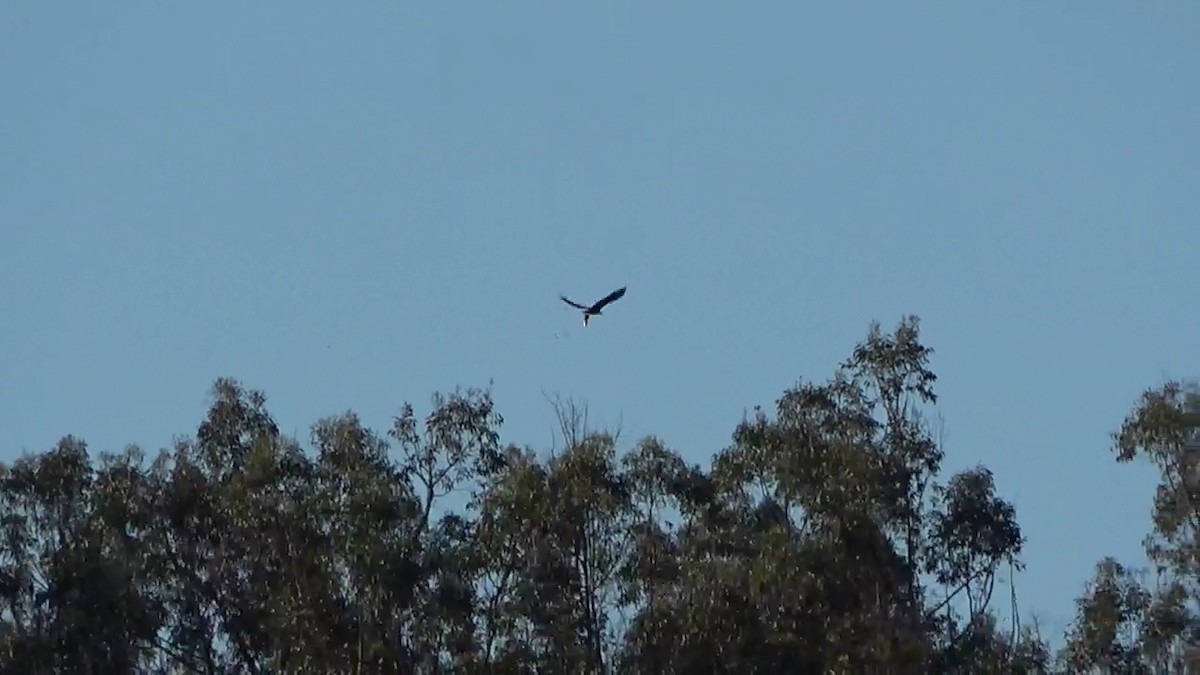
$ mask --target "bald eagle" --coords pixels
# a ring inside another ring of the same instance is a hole
[[[560,296],[561,300],[574,307],[583,311],[583,323],[586,328],[588,324],[591,316],[600,315],[603,308],[607,305],[621,298],[626,293],[626,287],[622,287],[614,291],[590,306],[586,306],[575,302],[564,296]]]

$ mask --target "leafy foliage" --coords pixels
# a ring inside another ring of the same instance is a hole
[[[1110,557],[1099,562],[1094,576],[1077,602],[1077,615],[1061,659],[1066,666],[1079,671],[1094,669],[1111,672],[1150,673],[1182,672],[1200,666],[1200,551],[1200,431],[1200,388],[1169,382],[1157,389],[1147,390],[1113,437],[1118,462],[1146,459],[1158,469],[1159,481],[1152,508],[1152,530],[1145,540],[1146,554],[1156,569],[1153,586],[1144,582],[1139,574]]]
[[[581,406],[558,405],[565,447],[547,457],[500,442],[501,420],[487,390],[436,395],[424,419],[406,403],[385,435],[369,430],[352,412],[318,421],[307,446],[280,434],[263,395],[221,378],[197,434],[148,460],[138,448],[93,459],[82,441],[67,436],[54,448],[0,469],[0,669],[24,672],[720,672],[1046,672],[1049,648],[1032,630],[1006,629],[992,607],[998,575],[1019,568],[1023,539],[1015,513],[984,466],[942,477],[942,451],[924,417],[936,406],[930,349],[920,343],[918,321],[910,316],[889,333],[875,326],[827,382],[802,381],[739,425],[708,467],[688,463],[661,439],[646,436],[623,454],[613,434],[589,428]],[[1140,591],[1116,565],[1106,565],[1092,591],[1070,655],[1077,667],[1124,664],[1163,650],[1189,625],[1194,578],[1178,534],[1194,522],[1175,509],[1183,492],[1161,494],[1162,563],[1175,566],[1177,585],[1155,596]],[[1124,453],[1151,446],[1163,462],[1178,438],[1161,427],[1174,421],[1170,400],[1156,404],[1122,433]],[[1150,620],[1157,627],[1126,640],[1125,626]]]

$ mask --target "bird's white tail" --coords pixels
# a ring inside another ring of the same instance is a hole
[[[583,316],[583,324],[586,328],[588,325],[590,319],[590,315],[586,313]]]

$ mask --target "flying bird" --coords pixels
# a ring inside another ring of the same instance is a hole
[[[559,296],[565,303],[583,311],[583,323],[586,328],[588,324],[591,316],[600,315],[601,311],[604,307],[622,297],[626,291],[626,287],[621,287],[590,306],[583,305],[575,302],[564,296]]]

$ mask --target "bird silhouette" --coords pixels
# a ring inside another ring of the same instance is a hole
[[[621,298],[626,293],[626,287],[621,287],[589,306],[577,303],[560,294],[560,299],[569,305],[583,311],[583,325],[587,327],[592,316],[601,315],[601,310],[609,304]]]

